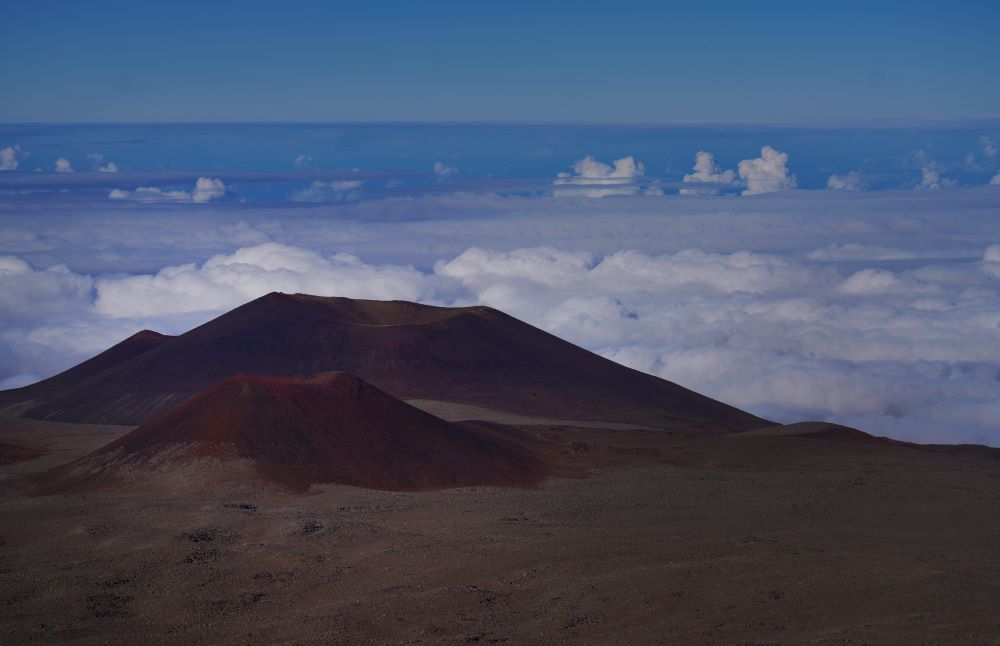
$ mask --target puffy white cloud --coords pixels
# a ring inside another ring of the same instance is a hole
[[[93,283],[92,278],[72,273],[64,264],[55,265],[43,270],[33,269],[30,264],[15,256],[0,256],[0,318],[6,322],[41,319],[66,311],[75,312],[90,300]]]
[[[999,172],[990,180],[989,184],[992,185],[1000,185],[1000,172]]]
[[[863,190],[864,186],[862,175],[859,171],[853,170],[844,175],[831,175],[827,181],[827,187],[832,189],[852,191],[858,191]]]
[[[420,300],[430,295],[428,278],[411,267],[386,266],[376,267],[361,262],[355,255],[339,254],[327,257],[311,251],[276,243],[266,243],[240,249],[231,254],[212,257],[200,266],[194,263],[164,268],[155,274],[97,279],[96,286],[95,312],[108,317],[130,317],[162,315],[201,311],[223,311],[272,291],[366,298]]]
[[[299,154],[293,161],[293,165],[297,168],[304,168],[311,164],[313,160],[312,156],[304,154]]]
[[[440,161],[435,161],[433,167],[433,171],[435,175],[441,178],[453,176],[458,173],[458,167],[449,166]]]
[[[116,200],[130,200],[140,202],[187,202],[191,201],[192,197],[190,193],[181,190],[165,191],[156,187],[139,187],[132,191],[121,189],[112,189],[108,195],[109,199]]]
[[[119,172],[119,168],[115,162],[109,160],[105,165],[104,160],[104,155],[100,153],[92,153],[87,155],[87,158],[90,163],[93,170],[104,173],[115,173]]]
[[[328,182],[316,181],[311,184],[309,188],[300,190],[293,193],[292,200],[299,202],[342,202],[359,198],[358,190],[365,183],[361,180],[333,180]]]
[[[645,174],[645,166],[631,155],[614,161],[612,166],[602,163],[589,155],[573,164],[574,174],[560,172],[553,184],[559,186],[571,186],[598,187],[582,189],[558,189],[553,192],[557,196],[582,196],[596,198],[619,195],[636,195],[641,187],[635,181]]]
[[[195,202],[205,202],[220,198],[224,196],[226,192],[226,188],[222,180],[203,177],[199,177],[196,181],[195,189],[191,199]]]
[[[0,149],[0,171],[13,171],[18,170],[20,164],[20,160],[27,156],[22,151],[19,145],[8,146]]]
[[[742,195],[753,195],[794,189],[797,185],[797,178],[790,173],[787,165],[789,158],[788,154],[774,149],[769,146],[764,146],[761,150],[761,154],[759,158],[740,161],[738,167],[739,177],[745,183],[747,188],[742,191]]]
[[[503,252],[472,247],[450,261],[439,261],[435,266],[435,273],[457,279],[475,288],[483,288],[494,284],[500,279],[532,282],[551,286],[568,284],[591,267],[593,260],[589,253],[567,251],[544,247]]]
[[[683,183],[710,184],[717,186],[684,188],[680,189],[680,194],[718,194],[722,189],[739,184],[735,172],[731,170],[723,170],[719,167],[711,153],[699,150],[695,157],[694,172],[683,176]]]
[[[116,188],[109,191],[108,198],[114,200],[126,200],[138,202],[189,202],[202,203],[211,201],[225,196],[226,188],[222,180],[201,177],[196,180],[195,188],[193,193],[181,190],[166,190],[156,187],[139,187],[132,191]]]
[[[70,173],[75,172],[69,160],[65,158],[61,157],[56,160],[55,165],[55,172],[60,173]]]
[[[978,140],[984,155],[991,158],[996,158],[1000,152],[995,143],[990,137],[982,136]]]
[[[944,187],[950,187],[958,184],[955,179],[941,177],[937,164],[931,163],[923,166],[921,170],[922,176],[922,180],[916,187],[917,189],[938,190]]]

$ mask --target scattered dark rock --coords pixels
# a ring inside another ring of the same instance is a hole
[[[316,521],[309,521],[304,523],[300,529],[300,535],[312,535],[316,534],[320,532],[324,529],[324,525],[320,522]]]
[[[265,592],[252,592],[246,593],[235,599],[228,599],[213,601],[208,604],[210,611],[214,613],[219,613],[223,614],[248,610],[252,608],[260,601],[267,596]]]
[[[129,594],[103,593],[88,596],[88,603],[87,608],[97,618],[123,617],[131,614],[128,609],[129,604],[134,600],[134,596]]]
[[[220,531],[218,528],[211,527],[197,530],[192,532],[181,534],[180,538],[196,543],[225,543],[230,544],[236,542],[237,536],[233,534]]]
[[[201,550],[196,550],[188,554],[184,561],[187,563],[204,563],[218,561],[222,555],[222,551],[215,547]]]

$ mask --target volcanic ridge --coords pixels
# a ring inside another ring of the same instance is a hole
[[[401,301],[375,301],[270,293],[174,338],[143,331],[83,364],[34,385],[0,393],[0,408],[24,417],[72,422],[133,425],[148,422],[171,406],[191,398],[224,379],[242,374],[300,378],[331,371],[351,373],[397,398],[429,400],[485,407],[523,415],[627,423],[691,433],[718,435],[764,427],[774,424],[659,378],[617,364],[489,307],[442,308]]]

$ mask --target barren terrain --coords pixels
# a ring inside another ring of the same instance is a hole
[[[795,434],[695,437],[639,429],[621,430],[544,425],[520,427],[557,446],[558,472],[537,486],[522,488],[475,487],[402,494],[333,484],[312,487],[304,494],[250,485],[188,486],[168,480],[87,493],[39,496],[15,487],[25,476],[83,456],[129,429],[9,419],[0,421],[0,442],[49,451],[41,457],[0,466],[0,619],[0,641],[7,643],[182,643],[605,644],[911,644],[1000,643],[1000,463],[995,450],[957,448],[936,450],[839,441]]]

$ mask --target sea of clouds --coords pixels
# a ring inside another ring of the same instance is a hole
[[[366,179],[318,180],[280,204],[228,200],[232,179],[193,177],[194,190],[142,186],[106,188],[126,177],[104,169],[100,192],[8,190],[0,198],[0,387],[16,387],[55,373],[146,327],[176,334],[269,291],[417,301],[446,305],[491,305],[623,364],[666,378],[780,422],[828,418],[876,433],[915,441],[1000,443],[1000,185],[950,187],[940,174],[912,189],[866,192],[860,175],[831,178],[831,189],[799,191],[786,154],[765,146],[759,155],[725,171],[703,150],[675,191],[646,177],[642,162],[627,156],[608,164],[585,157],[541,195],[519,196],[478,188],[423,195],[365,199]],[[441,181],[454,181],[460,171],[442,164],[432,172]],[[24,156],[16,149],[3,162],[12,165]],[[97,158],[93,176],[110,162]]]

